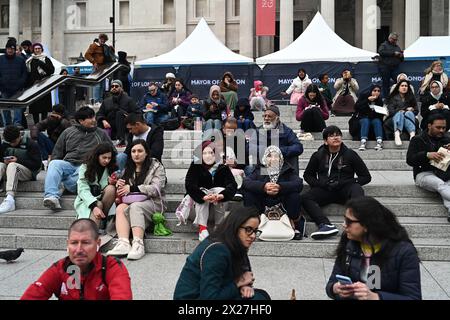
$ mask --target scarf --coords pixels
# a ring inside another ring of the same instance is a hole
[[[276,146],[269,146],[264,153],[262,160],[262,164],[266,167],[270,180],[273,183],[277,183],[282,168],[284,163],[284,159],[281,150]],[[268,163],[268,156],[272,153],[276,153],[279,157],[279,161],[278,166],[274,166],[274,165]]]
[[[438,95],[434,95],[430,89],[430,92],[431,96],[438,101],[441,97],[443,93],[443,84],[439,81],[432,81],[430,84],[430,88],[435,82],[440,87],[440,91],[439,91]]]
[[[39,60],[45,63],[46,59],[46,55],[45,54],[37,55],[33,54],[26,62],[28,72],[31,72],[31,62],[35,59]],[[39,75],[43,76],[47,75],[47,74],[39,65],[37,68]]]

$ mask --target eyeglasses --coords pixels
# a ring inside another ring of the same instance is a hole
[[[353,220],[345,216],[344,215],[344,219],[345,225],[349,226],[354,223],[360,223],[360,221],[358,220]]]
[[[120,86],[118,85],[112,85],[111,88],[120,88]]]
[[[262,232],[260,230],[252,228],[253,227],[248,226],[246,227],[240,227],[240,228],[245,230],[245,233],[249,236],[251,236],[254,232],[257,238],[258,237],[259,237]]]

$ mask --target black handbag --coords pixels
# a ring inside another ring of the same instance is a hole
[[[180,126],[180,122],[178,118],[171,118],[171,119],[161,122],[160,125],[164,130],[172,131],[178,129]]]

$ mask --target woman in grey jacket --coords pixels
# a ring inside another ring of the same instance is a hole
[[[143,257],[145,253],[143,240],[145,231],[149,226],[152,221],[152,216],[157,212],[163,212],[165,208],[165,196],[164,189],[167,180],[165,170],[162,164],[157,160],[149,156],[150,151],[145,140],[137,139],[131,145],[131,158],[128,158],[123,177],[119,179],[116,185],[117,189],[117,196],[122,197],[128,195],[132,192],[137,192],[148,197],[142,201],[138,200],[130,204],[121,203],[117,206],[116,213],[116,228],[119,240],[114,248],[106,253],[107,255],[120,256],[126,256],[130,260],[137,260]],[[130,231],[132,231],[133,241],[131,246],[129,241]]]

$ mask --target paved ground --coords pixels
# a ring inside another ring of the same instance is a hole
[[[250,257],[256,279],[255,286],[266,289],[275,300],[288,300],[292,289],[297,289],[297,300],[319,300],[328,299],[324,291],[325,284],[331,272],[333,261],[329,259],[256,257]],[[132,286],[134,298],[142,300],[166,300],[172,298],[174,288],[180,272],[187,255],[165,255],[147,254],[144,258],[138,261],[131,262],[124,260],[132,278]],[[57,260],[65,256],[65,251],[52,251],[26,250],[16,263],[6,264],[0,260],[0,300],[11,299],[18,299],[30,283],[36,280],[42,272]],[[450,300],[450,262],[430,262],[424,261],[421,265],[423,298],[429,300]]]

